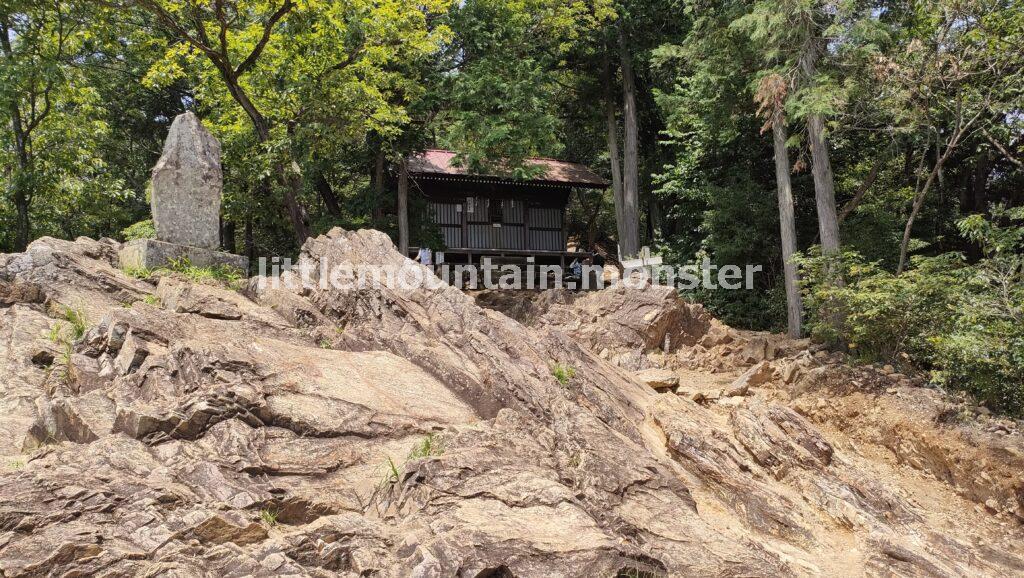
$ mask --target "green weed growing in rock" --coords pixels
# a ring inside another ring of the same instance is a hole
[[[260,520],[267,525],[271,527],[277,525],[279,513],[277,511],[269,509],[262,509],[259,513]]]
[[[49,328],[48,338],[51,342],[59,344],[63,343],[65,341],[64,330],[64,323],[59,321]]]
[[[80,339],[84,334],[88,326],[87,316],[83,310],[79,308],[73,308],[64,306],[63,311],[63,318],[70,324],[72,341]]]
[[[415,446],[408,456],[409,459],[415,459],[443,455],[444,449],[440,439],[434,433],[429,434]]]
[[[401,473],[394,461],[389,455],[386,459],[386,473],[383,485],[387,485],[397,483],[401,477]]]
[[[143,267],[137,267],[127,266],[121,268],[122,272],[126,274],[127,276],[138,279],[149,279],[153,274],[153,270]]]
[[[170,271],[180,274],[193,283],[201,283],[213,281],[224,283],[233,288],[238,288],[244,277],[242,271],[228,265],[199,266],[193,265],[187,257],[184,257],[170,261],[167,267],[163,268],[157,271]]]
[[[572,366],[559,363],[554,363],[551,368],[551,373],[562,386],[567,385],[569,381],[575,377],[577,371]]]

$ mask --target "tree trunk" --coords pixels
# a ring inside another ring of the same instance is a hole
[[[632,65],[632,57],[629,51],[624,31],[620,26],[619,33],[621,68],[623,80],[623,108],[624,130],[622,210],[623,214],[623,233],[620,239],[620,257],[633,257],[639,253],[639,225],[638,128],[635,80]]]
[[[298,200],[298,194],[302,188],[302,176],[296,172],[297,166],[291,168],[281,165],[282,176],[281,182],[283,189],[285,205],[292,224],[295,238],[299,247],[303,245],[309,236],[308,221],[305,209]]]
[[[772,123],[773,139],[782,253],[784,268],[784,279],[787,302],[788,335],[792,338],[800,338],[802,322],[802,301],[799,285],[799,275],[797,265],[791,260],[797,249],[794,208],[790,176],[790,166],[786,144],[787,137],[784,118],[781,111],[776,111]]]
[[[31,228],[29,212],[29,197],[25,190],[23,182],[16,176],[14,200],[16,208],[15,249],[16,252],[22,252],[26,250],[27,246],[31,239]]]
[[[285,160],[277,167],[284,192],[285,207],[292,225],[294,235],[298,245],[301,246],[309,236],[305,209],[301,206],[299,198],[302,188],[302,177],[296,173],[292,174],[291,168]],[[232,71],[218,66],[229,92],[235,101],[239,104],[250,119],[255,131],[258,143],[262,145],[270,140],[270,128],[267,120],[251,101]]]
[[[940,156],[938,153],[935,165],[913,200],[912,209],[905,226],[903,237],[901,241],[899,257],[896,273],[898,275],[902,273],[906,267],[911,233],[914,222],[932,185],[943,169],[944,165],[958,145],[960,140],[977,118],[977,116],[966,124],[958,123],[958,127],[948,140],[945,149]]]
[[[987,185],[989,177],[992,171],[992,156],[991,151],[986,148],[979,152],[974,171],[972,180],[970,204],[973,212],[988,213],[987,189]]]
[[[244,239],[246,255],[249,262],[250,274],[256,265],[256,257],[257,253],[254,238],[254,234],[252,217],[247,215],[244,228]]]
[[[330,184],[321,172],[318,172],[316,176],[316,188],[320,197],[323,201],[326,209],[329,215],[335,218],[340,218],[342,215],[340,205],[336,196]]]
[[[616,236],[620,243],[624,237],[623,200],[623,190],[621,166],[619,158],[618,135],[615,106],[616,99],[612,90],[612,79],[610,63],[606,49],[604,60],[604,74],[605,104],[607,131],[607,143],[611,168],[612,186],[617,232]]]
[[[648,193],[648,221],[649,239],[651,246],[659,238],[662,219],[660,205],[657,198],[653,193]]]
[[[384,219],[384,212],[382,202],[385,188],[384,184],[385,166],[385,156],[383,150],[379,150],[376,156],[374,171],[374,188],[377,198],[372,210],[372,219],[375,224],[381,223]]]
[[[897,275],[901,274],[905,269],[907,262],[909,243],[913,225],[930,188],[937,176],[946,157],[942,156],[928,176],[925,182],[914,198],[910,214],[907,220],[900,247],[899,259],[896,271]]]
[[[13,188],[12,200],[16,209],[15,235],[14,250],[18,252],[25,251],[30,240],[31,234],[31,227],[29,211],[31,196],[27,189],[32,169],[32,163],[29,152],[30,137],[23,121],[18,101],[19,95],[15,94],[8,103],[11,119],[11,125],[18,165],[12,176]],[[15,59],[7,25],[0,27],[0,43],[6,60],[13,65]]]
[[[834,178],[830,163],[828,148],[824,135],[824,119],[820,113],[810,113],[807,119],[808,136],[812,160],[812,172],[815,189],[815,195],[821,245],[823,255],[838,253],[840,245],[839,231],[834,188]],[[801,59],[801,64],[808,83],[812,83],[815,72],[815,49],[813,45]]]
[[[862,182],[854,196],[843,208],[838,216],[839,223],[842,223],[859,205],[868,191],[877,179],[881,167],[888,155],[883,155],[876,160],[868,174]]]
[[[400,161],[399,170],[397,201],[398,222],[399,236],[399,250],[404,256],[408,256],[409,248],[408,202],[408,172],[405,160]]]
[[[230,253],[234,253],[236,250],[236,243],[235,239],[236,233],[236,223],[228,219],[222,219],[221,224],[221,243],[223,250]]]

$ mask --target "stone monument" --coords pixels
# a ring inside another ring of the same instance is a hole
[[[186,258],[195,266],[228,265],[247,272],[248,258],[219,251],[219,222],[222,187],[221,152],[220,143],[203,126],[191,111],[176,116],[171,126],[160,159],[152,170],[151,207],[157,239],[140,239],[126,243],[119,253],[121,267],[158,268],[172,260]]]

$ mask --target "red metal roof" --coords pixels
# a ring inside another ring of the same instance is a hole
[[[545,172],[541,176],[530,180],[584,187],[608,187],[607,181],[582,164],[546,158],[528,158],[525,163],[543,167]],[[491,175],[470,173],[466,167],[452,166],[456,152],[440,149],[429,149],[409,159],[409,172],[413,175],[440,175],[491,178],[506,178],[499,175]]]

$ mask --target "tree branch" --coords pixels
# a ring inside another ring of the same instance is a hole
[[[250,69],[255,63],[261,54],[269,40],[274,27],[295,5],[292,0],[285,0],[284,4],[272,15],[264,27],[262,36],[248,56],[239,65],[234,71],[236,77],[240,76]]]
[[[982,132],[988,141],[996,148],[1000,151],[1005,158],[1014,164],[1019,168],[1024,168],[1024,162],[1016,158],[1000,143],[990,134],[988,130],[983,128]]]
[[[845,204],[838,216],[838,220],[841,224],[859,205],[867,192],[876,180],[881,167],[887,155],[882,154],[874,163],[869,173],[861,183],[854,196],[849,202]]]

